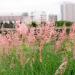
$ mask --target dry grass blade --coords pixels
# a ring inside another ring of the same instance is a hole
[[[63,60],[65,61],[60,65],[58,69],[56,70],[55,75],[63,75],[67,67],[68,61],[67,60]]]

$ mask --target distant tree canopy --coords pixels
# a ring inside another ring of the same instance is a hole
[[[37,26],[36,22],[32,21],[31,24],[32,27],[37,27]]]
[[[55,23],[57,27],[63,26],[65,23],[65,27],[66,25],[67,27],[72,25],[73,22],[67,21],[56,21],[56,23]]]
[[[64,23],[66,25],[64,26],[68,26],[67,27],[72,25],[72,22],[68,21],[56,21],[55,24],[57,27],[63,27]],[[13,21],[9,21],[9,23],[5,22],[7,23],[0,22],[0,29],[2,26],[2,24],[4,28],[15,28],[15,24],[13,23],[11,22]],[[32,27],[37,27],[38,26],[36,22],[34,21],[32,21],[30,25]]]
[[[70,27],[73,23],[74,22],[66,21],[56,21],[55,25],[57,26],[55,27],[62,27],[60,29],[56,29],[60,31],[61,29],[62,31],[62,28],[65,24],[66,27]],[[70,30],[70,28],[66,28],[66,33],[69,34]]]

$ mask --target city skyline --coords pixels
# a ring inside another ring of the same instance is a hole
[[[44,11],[48,14],[51,14],[59,16],[58,17],[58,19],[61,19],[61,12],[60,8],[62,3],[64,2],[68,2],[75,3],[75,1],[73,0],[5,0],[7,1],[3,0],[0,0],[0,15],[18,15],[23,13],[26,12],[30,13],[31,12],[36,12],[40,13],[40,12]]]

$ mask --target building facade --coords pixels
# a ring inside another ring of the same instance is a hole
[[[53,22],[57,21],[57,15],[49,15],[48,17],[48,21]]]
[[[70,21],[75,22],[75,4],[73,3],[63,3],[61,6],[61,16],[62,20]]]

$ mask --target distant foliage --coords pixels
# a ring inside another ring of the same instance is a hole
[[[56,21],[56,26],[58,27],[65,26],[63,25],[67,26],[71,26],[72,24],[72,22],[68,21]]]
[[[37,27],[38,25],[37,26],[36,22],[32,21],[31,24],[32,27]]]

